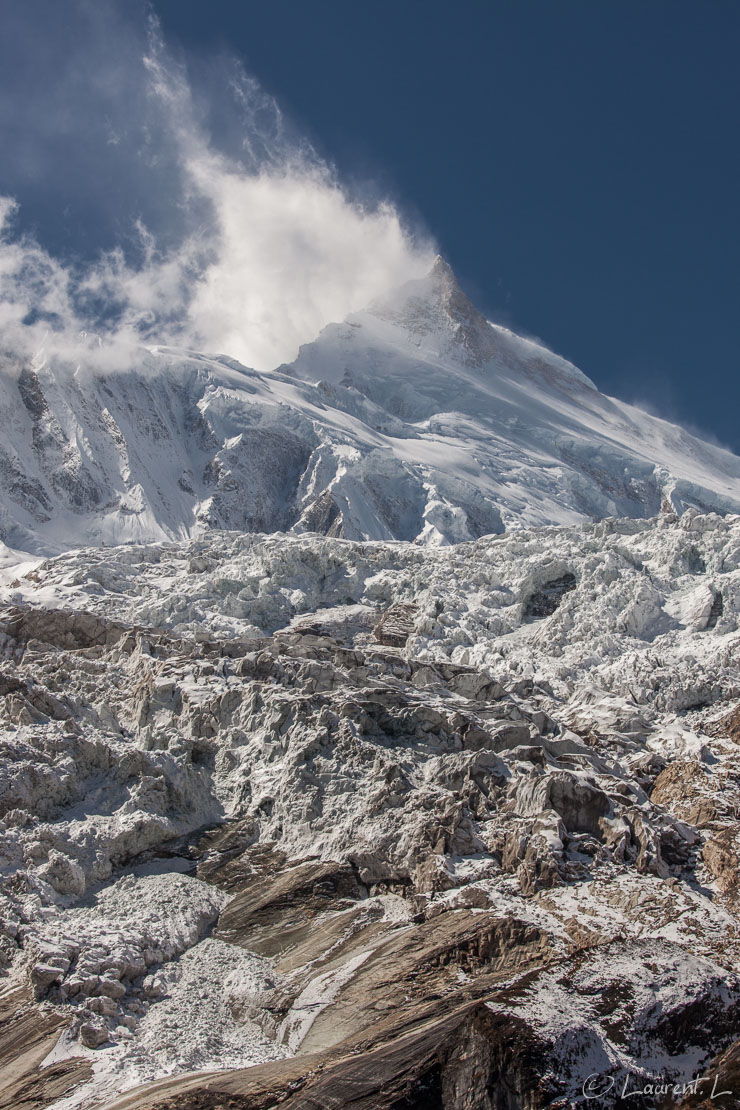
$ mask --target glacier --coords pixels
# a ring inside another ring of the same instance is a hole
[[[425,1106],[500,1106],[534,1107],[591,1105],[589,1082],[642,1084],[656,1074],[678,1084],[722,1066],[740,1019],[738,869],[740,518],[688,511],[528,530],[440,547],[287,533],[262,535],[217,530],[196,539],[76,550],[39,562],[2,587],[0,617],[2,875],[0,909],[6,1021],[25,1051],[7,1079],[10,1102],[30,1085],[39,1104],[62,1110],[88,1107],[250,1105],[253,1098],[328,1105],[357,1090],[360,1106],[391,1106],[398,1090]],[[470,1099],[471,1067],[497,1097]],[[47,1023],[32,1040],[22,1021],[31,1006]]]

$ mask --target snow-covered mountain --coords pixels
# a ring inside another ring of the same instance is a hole
[[[0,1106],[63,1110],[227,1106],[333,1106],[527,1110],[612,1105],[611,1092],[654,1082],[736,1082],[740,1012],[740,755],[740,458],[604,394],[575,367],[541,346],[486,321],[440,259],[429,273],[325,330],[289,364],[263,375],[221,356],[153,347],[120,370],[68,365],[41,351],[30,364],[7,363],[0,389],[0,811]],[[6,570],[24,552],[57,557]]]
[[[484,320],[440,259],[430,273],[322,332],[291,364],[262,375],[221,357],[154,347],[118,372],[66,366],[41,352],[31,365],[8,366],[2,385],[0,567],[26,552],[69,551],[2,573],[0,614],[0,1109],[94,1110],[352,1106],[359,1110],[538,1110],[628,1105],[617,1093],[697,1081],[728,1091],[738,1076],[740,1010],[740,516],[740,459],[605,395],[576,368],[540,346]]]
[[[46,554],[78,546],[193,537],[212,529],[313,531],[351,539],[403,539],[435,544],[461,541],[522,526],[569,523],[612,516],[650,517],[663,508],[740,511],[740,458],[601,392],[583,373],[545,348],[486,320],[464,296],[447,264],[439,258],[426,278],[413,281],[340,324],[331,324],[289,364],[263,375],[222,357],[166,348],[142,349],[135,365],[120,371],[97,372],[94,362],[72,367],[41,351],[30,365],[6,362],[0,381],[0,538],[10,548]]]

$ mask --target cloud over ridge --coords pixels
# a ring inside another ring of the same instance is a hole
[[[364,305],[386,290],[424,272],[434,252],[427,236],[411,232],[394,204],[382,198],[370,203],[357,199],[284,117],[277,104],[232,57],[194,61],[195,78],[166,45],[155,17],[145,5],[75,0],[72,7],[76,29],[73,82],[63,66],[52,95],[67,103],[58,126],[67,130],[65,149],[54,151],[55,167],[45,165],[45,145],[53,142],[42,121],[47,102],[30,94],[22,111],[23,139],[0,114],[0,138],[19,154],[14,165],[33,167],[31,171],[0,176],[0,347],[28,354],[43,348],[75,361],[93,346],[97,363],[115,363],[140,342],[167,343],[221,352],[264,371],[290,358],[325,325]],[[79,209],[114,233],[96,253],[43,244],[44,236],[24,226],[23,192],[37,190],[55,168],[60,186],[57,198],[45,183],[47,212],[53,222],[56,204]],[[18,18],[12,28],[21,55],[29,28]],[[87,116],[87,98],[98,95],[98,114]],[[6,70],[6,95],[21,94]],[[46,5],[33,0],[27,19],[32,20]]]

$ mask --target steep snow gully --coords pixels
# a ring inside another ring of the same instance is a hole
[[[0,615],[0,1102],[1,1110],[316,1110],[327,1107],[469,1110],[740,1106],[740,524],[740,460],[600,393],[574,366],[480,317],[440,260],[430,275],[322,333],[291,365],[261,376],[220,357],[154,349],[121,374],[61,367],[42,355],[4,380],[0,484],[4,538]]]

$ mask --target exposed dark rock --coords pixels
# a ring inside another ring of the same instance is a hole
[[[738,825],[734,824],[726,828],[722,829],[706,841],[703,847],[703,860],[708,870],[716,882],[718,890],[724,894],[736,894],[740,885],[740,844]]]
[[[705,732],[710,736],[730,739],[740,745],[740,704],[729,712],[723,715],[719,720],[707,723],[704,727]]]
[[[341,513],[329,490],[325,490],[304,512],[301,518],[301,523],[306,530],[329,536],[342,537],[342,518]]]
[[[255,874],[239,883],[239,891],[221,915],[216,933],[219,937],[270,957],[300,943],[311,935],[313,917],[320,912],[346,910],[351,902],[359,899],[364,893],[351,866],[332,863],[308,862],[282,868],[277,874],[272,870]],[[218,886],[225,871],[202,870],[198,872]],[[236,884],[232,878],[236,861],[231,861],[226,870],[226,878],[232,890]]]
[[[375,627],[374,632],[375,637],[382,645],[394,647],[403,647],[413,631],[417,607],[412,604],[397,604],[385,612]]]
[[[715,628],[721,615],[722,616],[724,608],[723,597],[721,592],[715,592],[714,599],[712,603],[710,611],[705,628],[710,629]]]
[[[37,374],[25,367],[18,376],[18,389],[23,403],[28,412],[34,420],[39,420],[48,413],[48,406]]]
[[[72,650],[109,646],[117,642],[129,630],[128,626],[99,617],[89,612],[77,610],[27,608],[23,609],[11,608],[0,611],[0,621],[5,627],[5,632],[21,644],[35,639],[48,646]]]
[[[530,622],[548,617],[556,611],[565,594],[575,589],[577,582],[575,577],[571,572],[566,573],[545,583],[528,596],[524,604],[523,617],[524,622]]]
[[[691,1086],[679,1103],[676,1110],[740,1110],[740,1040],[736,1040],[730,1047],[716,1057]]]
[[[41,1063],[54,1046],[68,1019],[63,1013],[40,1009],[30,1004],[20,991],[6,992],[0,1005],[0,1110],[42,1110],[92,1073],[88,1060],[73,1057],[40,1069]]]

